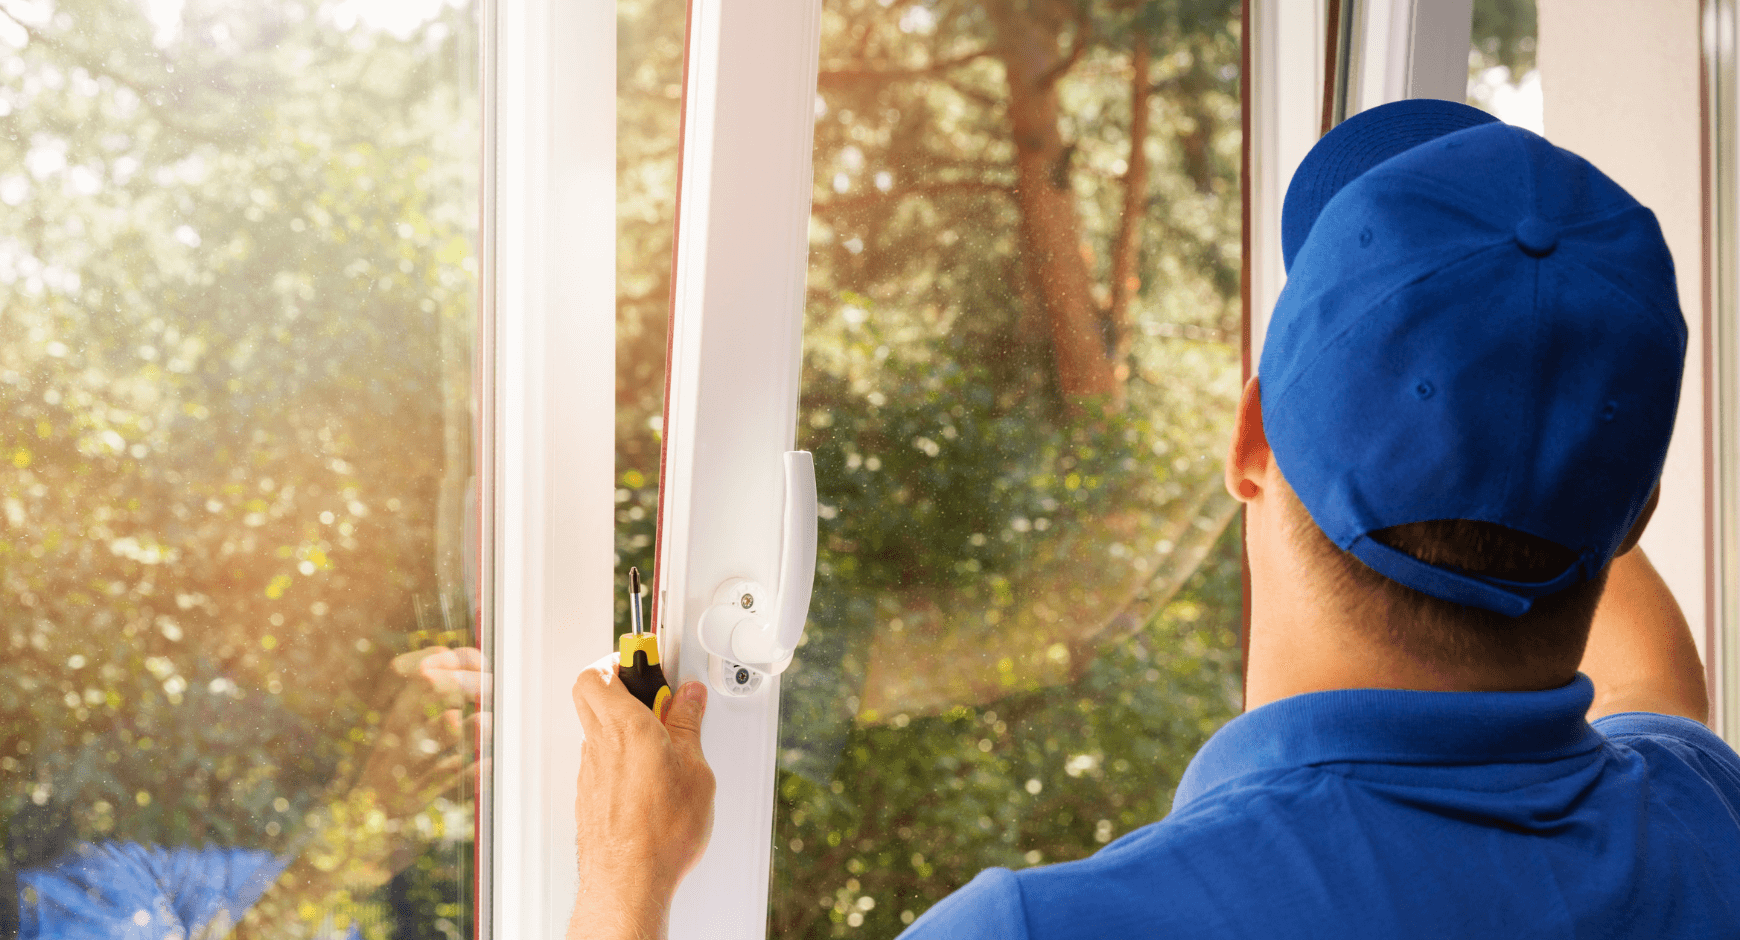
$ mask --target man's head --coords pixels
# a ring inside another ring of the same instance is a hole
[[[1254,576],[1262,554],[1275,575],[1309,584],[1370,636],[1448,674],[1547,672],[1567,676],[1579,656],[1607,564],[1640,530],[1661,470],[1677,401],[1686,337],[1669,257],[1652,214],[1586,162],[1526,131],[1463,116],[1472,110],[1446,102],[1407,102],[1372,110],[1329,133],[1302,165],[1285,204],[1284,233],[1291,233],[1289,280],[1270,322],[1257,383],[1248,392],[1228,470],[1228,486],[1253,509],[1248,520]],[[1273,587],[1253,577],[1256,594]]]

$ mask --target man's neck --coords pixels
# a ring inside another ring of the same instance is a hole
[[[1532,670],[1507,674],[1489,669],[1453,669],[1425,662],[1385,640],[1389,631],[1381,612],[1338,610],[1324,606],[1315,592],[1270,591],[1253,584],[1245,695],[1247,710],[1294,695],[1350,688],[1374,688],[1428,691],[1531,691],[1557,687],[1569,681],[1575,673],[1544,675]]]

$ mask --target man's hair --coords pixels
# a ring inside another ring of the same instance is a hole
[[[1577,666],[1606,580],[1606,569],[1593,579],[1535,601],[1528,613],[1515,617],[1439,599],[1386,578],[1331,542],[1289,487],[1282,495],[1291,535],[1320,583],[1359,622],[1385,624],[1385,639],[1418,660],[1448,669],[1557,670]],[[1474,574],[1523,582],[1547,580],[1563,572],[1578,556],[1551,541],[1492,523],[1461,520],[1440,520],[1400,525],[1372,532],[1370,538],[1429,564],[1452,567]]]

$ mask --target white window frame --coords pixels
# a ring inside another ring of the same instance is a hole
[[[1705,534],[1708,595],[1705,655],[1711,685],[1713,726],[1730,744],[1740,747],[1740,66],[1740,13],[1734,0],[1704,0],[1701,11],[1702,71],[1705,147],[1704,213],[1705,301],[1703,369],[1706,495],[1709,522]]]
[[[1248,342],[1249,367],[1253,374],[1258,364],[1268,320],[1285,281],[1280,235],[1281,209],[1287,185],[1300,162],[1322,133],[1327,34],[1330,0],[1247,0],[1249,75],[1245,76],[1248,116],[1246,213]]]
[[[658,604],[662,656],[681,680],[708,680],[708,656],[695,636],[696,625],[721,584],[743,577],[777,590],[784,490],[782,455],[794,446],[801,365],[821,0],[692,0],[689,7],[681,178],[679,183],[664,461],[661,471]],[[761,940],[766,934],[780,687],[776,675],[759,691],[737,699],[712,690],[701,741],[717,781],[715,824],[708,850],[677,892],[671,916],[671,936]]]
[[[1435,98],[1462,102],[1466,97],[1473,0],[1342,0],[1351,10],[1346,117],[1390,101],[1414,98]]]
[[[487,892],[479,907],[480,934],[505,938],[557,938],[565,931],[577,883],[573,810],[580,730],[569,697],[577,671],[611,651],[614,491],[616,10],[614,0],[499,0],[485,7],[486,154],[484,279],[494,346],[485,348],[492,373],[484,439],[490,446],[484,531],[493,535],[495,722]]]

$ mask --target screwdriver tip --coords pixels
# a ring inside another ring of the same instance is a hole
[[[639,572],[637,567],[631,567],[629,573],[629,584],[630,590],[629,605],[631,617],[631,631],[637,638],[643,634],[643,625],[641,607],[641,596],[642,592]]]

